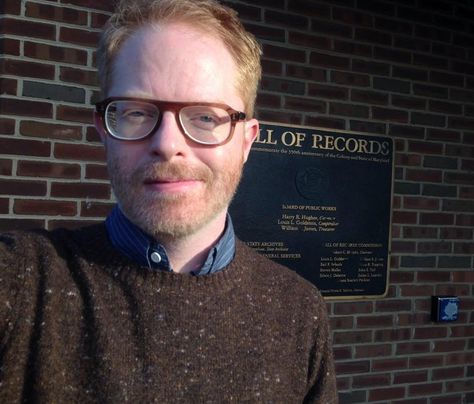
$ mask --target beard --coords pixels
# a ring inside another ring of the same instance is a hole
[[[231,161],[219,172],[212,171],[207,165],[203,164],[192,166],[183,163],[153,162],[139,167],[133,171],[124,168],[122,164],[123,158],[108,156],[108,168],[113,190],[123,212],[132,222],[148,234],[159,240],[176,239],[184,238],[197,232],[228,208],[240,181],[243,167],[243,159]],[[200,186],[182,192],[164,193],[147,189],[146,181],[157,180],[161,178],[195,180],[200,181]]]

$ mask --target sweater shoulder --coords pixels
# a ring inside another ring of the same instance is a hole
[[[238,265],[245,266],[247,271],[251,273],[252,281],[252,285],[271,290],[273,294],[278,294],[283,298],[287,299],[289,295],[293,299],[299,299],[309,301],[318,305],[324,303],[323,299],[317,287],[301,276],[297,272],[274,261],[260,254],[240,240],[237,240],[237,251],[236,260]]]

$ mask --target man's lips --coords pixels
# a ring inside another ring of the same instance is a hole
[[[145,186],[152,189],[156,191],[167,192],[177,192],[184,191],[197,185],[202,181],[192,178],[158,178],[156,179],[146,179],[144,182]]]

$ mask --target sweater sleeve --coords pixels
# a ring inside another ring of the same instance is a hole
[[[313,338],[313,344],[309,359],[308,370],[308,380],[307,393],[303,403],[334,404],[338,404],[338,399],[334,361],[333,357],[331,332],[326,307],[322,296],[318,294],[319,305],[318,303],[317,315],[314,317],[316,327]]]

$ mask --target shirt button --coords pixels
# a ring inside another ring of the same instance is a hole
[[[150,257],[153,262],[157,264],[161,262],[162,260],[162,259],[161,255],[157,252],[156,251],[152,253],[151,253]]]

